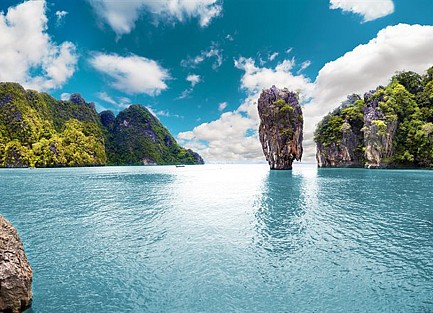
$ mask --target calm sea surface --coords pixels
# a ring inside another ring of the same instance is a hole
[[[0,212],[14,224],[19,232],[34,272],[34,304],[30,312],[433,312],[433,171],[364,170],[360,169],[317,169],[313,166],[297,165],[293,171],[269,171],[267,165],[206,165],[183,167],[113,167],[97,168],[0,170]]]

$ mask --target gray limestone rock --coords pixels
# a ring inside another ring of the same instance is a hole
[[[258,110],[261,122],[259,128],[259,136],[263,151],[271,169],[285,170],[292,169],[292,164],[294,160],[301,161],[303,150],[302,146],[303,134],[303,116],[301,107],[299,103],[297,94],[286,89],[280,89],[273,86],[269,89],[263,90],[258,101]]]
[[[32,299],[32,270],[25,254],[24,249],[19,237],[16,229],[0,214],[0,312],[9,312],[14,313],[23,311],[31,305]]]

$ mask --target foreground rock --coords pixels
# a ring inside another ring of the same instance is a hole
[[[294,160],[301,161],[303,150],[302,146],[303,134],[303,117],[297,94],[286,89],[280,89],[273,86],[269,89],[263,90],[258,101],[258,110],[261,122],[259,128],[259,136],[263,151],[271,169],[285,170],[292,169],[292,164]]]
[[[14,313],[23,311],[31,305],[32,299],[32,270],[25,254],[23,246],[16,230],[4,217],[0,215],[0,312],[9,312]]]

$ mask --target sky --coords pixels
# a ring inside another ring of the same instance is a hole
[[[0,0],[0,81],[20,82],[25,88],[47,92],[59,99],[67,99],[71,93],[79,93],[89,102],[94,102],[98,111],[109,109],[117,113],[132,104],[142,104],[151,110],[177,139],[179,143],[200,153],[207,162],[231,162],[260,161],[264,159],[257,133],[259,122],[256,103],[262,89],[274,86],[300,92],[304,115],[304,162],[315,161],[314,129],[322,117],[340,105],[347,95],[355,93],[361,94],[380,85],[385,85],[396,71],[410,70],[423,74],[433,63],[433,0],[157,0],[40,0],[30,1]]]

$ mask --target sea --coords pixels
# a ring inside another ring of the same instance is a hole
[[[41,312],[433,312],[433,171],[413,170],[320,169],[313,164],[296,163],[292,171],[270,171],[266,164],[247,164],[188,166],[106,167],[43,169],[0,169],[0,212],[17,228],[33,271],[33,306],[26,313]]]

